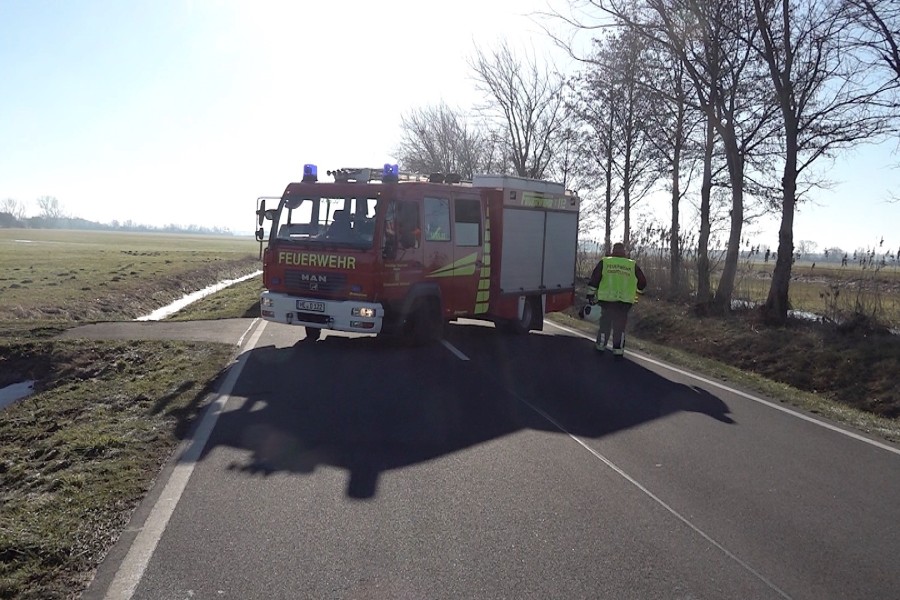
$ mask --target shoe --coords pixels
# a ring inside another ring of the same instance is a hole
[[[613,348],[612,351],[615,360],[619,361],[624,360],[624,349],[622,348]]]
[[[603,353],[606,349],[605,345],[603,345],[599,343],[595,343],[595,350],[598,352]]]

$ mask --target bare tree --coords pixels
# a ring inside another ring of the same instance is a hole
[[[742,230],[745,219],[745,176],[748,165],[758,146],[770,136],[774,104],[760,84],[761,75],[758,57],[746,41],[754,39],[756,29],[750,0],[587,0],[580,5],[600,10],[613,17],[623,25],[663,46],[681,61],[693,88],[697,105],[706,115],[720,141],[724,152],[731,190],[731,224],[723,267],[714,302],[722,310],[730,309],[738,263]]]
[[[591,212],[598,212],[602,214],[604,236],[604,252],[608,255],[613,244],[611,240],[614,216],[617,211],[619,194],[613,194],[613,181],[618,148],[618,130],[612,89],[604,84],[601,71],[595,68],[588,68],[572,81],[573,93],[570,108],[575,120],[578,124],[576,132],[579,153],[587,159],[580,166],[583,176],[597,187],[603,187],[603,196],[597,211],[588,210],[588,217],[592,216]]]
[[[656,148],[662,169],[668,174],[668,188],[670,195],[670,223],[668,233],[670,260],[670,290],[674,296],[681,295],[686,289],[682,280],[682,257],[680,215],[681,202],[687,192],[694,171],[693,167],[699,158],[698,145],[692,142],[693,134],[703,120],[702,114],[694,109],[693,90],[681,61],[662,46],[654,45],[649,56],[648,67],[651,71],[650,81],[653,88],[646,90],[652,100],[655,110],[648,111],[649,138]],[[707,226],[709,217],[707,209]]]
[[[631,245],[631,214],[633,205],[645,197],[658,178],[658,156],[650,134],[651,113],[654,97],[648,91],[648,80],[646,40],[627,28],[622,30],[611,40],[612,44],[608,49],[607,59],[613,61],[606,64],[609,79],[607,83],[613,90],[613,113],[616,118],[619,133],[620,159],[615,165],[618,172],[622,188],[624,229],[623,240],[627,248]]]
[[[895,0],[844,0],[849,10],[850,19],[859,27],[854,31],[856,43],[873,58],[872,65],[886,68],[894,79],[900,80],[900,4]]]
[[[12,198],[6,198],[0,205],[0,212],[5,212],[9,214],[18,221],[24,220],[26,216],[26,208],[24,203]]]
[[[575,102],[572,113],[582,122],[587,135],[583,140],[589,155],[595,157],[592,163],[605,180],[606,194],[606,243],[610,242],[613,188],[619,186],[622,202],[622,214],[624,221],[624,241],[627,246],[631,239],[631,210],[633,205],[645,197],[658,178],[659,173],[656,149],[650,137],[652,95],[648,91],[645,45],[643,40],[625,30],[620,30],[596,42],[596,49],[585,72],[575,80]]]
[[[36,201],[40,211],[40,216],[46,219],[57,219],[64,216],[64,211],[58,199],[53,196],[40,196]]]
[[[404,169],[419,173],[458,173],[465,179],[471,179],[476,172],[486,172],[494,169],[496,158],[492,132],[469,125],[466,115],[443,104],[410,111],[401,118],[402,137],[397,155]]]
[[[600,219],[603,223],[604,252],[608,255],[612,247],[612,233],[614,218],[619,211],[618,202],[620,194],[613,192],[613,180],[618,149],[618,129],[612,87],[605,85],[604,72],[590,61],[584,61],[589,65],[571,81],[571,93],[568,108],[576,124],[575,131],[577,154],[584,159],[575,165],[583,178],[591,183],[592,187],[603,190],[602,197],[588,196],[597,200],[596,206],[582,204],[583,216],[589,220]],[[600,40],[593,40],[596,47],[601,45]]]
[[[768,320],[782,324],[787,320],[789,287],[793,254],[793,223],[798,197],[798,179],[817,159],[865,140],[876,139],[887,130],[892,115],[878,108],[878,98],[894,86],[889,82],[879,85],[848,53],[852,45],[841,0],[808,0],[801,2],[786,0],[752,0],[759,35],[753,46],[768,67],[770,86],[780,108],[783,148],[781,219],[776,263],[764,311]]]
[[[503,43],[498,49],[489,54],[477,48],[469,63],[474,73],[478,88],[486,97],[489,103],[484,113],[494,116],[505,128],[509,159],[516,174],[520,176],[538,179],[543,178],[554,157],[555,152],[564,139],[564,110],[563,81],[560,76],[540,66],[533,57],[522,60],[515,56],[507,44]]]
[[[671,51],[680,57],[693,84],[700,108],[705,112],[722,143],[731,189],[731,223],[723,268],[715,295],[715,302],[721,310],[729,310],[732,298],[739,256],[742,230],[745,219],[745,181],[747,164],[758,145],[765,139],[772,114],[771,99],[763,95],[759,86],[759,76],[754,54],[744,40],[754,40],[755,30],[748,4],[743,0],[647,0],[661,26],[665,42]]]

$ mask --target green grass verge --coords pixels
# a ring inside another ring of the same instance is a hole
[[[865,433],[900,444],[900,420],[885,418],[834,400],[823,394],[808,392],[713,359],[670,346],[664,345],[629,334],[628,348],[648,355],[672,365],[704,376],[745,392],[810,413],[817,415]],[[563,325],[580,331],[592,337],[596,335],[596,326],[563,313],[553,313],[548,318]]]
[[[37,321],[55,323],[133,319],[166,305],[187,293],[226,279],[232,279],[259,269],[258,244],[250,238],[53,230],[0,230],[0,321]]]
[[[4,409],[0,423],[0,507],[0,598],[41,599],[73,598],[85,585],[156,478],[160,468],[189,429],[217,377],[233,357],[234,348],[228,345],[179,342],[134,342],[40,341],[27,344],[0,344],[0,370],[15,371],[21,379],[38,379],[38,392]]]
[[[255,318],[260,316],[259,299],[260,294],[263,290],[261,275],[233,285],[215,294],[206,297],[182,309],[167,319],[176,321],[239,318]]]

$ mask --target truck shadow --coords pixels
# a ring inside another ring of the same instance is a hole
[[[348,471],[347,497],[366,500],[376,495],[381,472],[431,460],[522,430],[537,430],[596,438],[681,412],[696,412],[729,424],[728,408],[721,400],[702,390],[674,383],[628,360],[614,363],[611,356],[600,356],[588,341],[574,337],[542,335],[504,336],[488,327],[452,327],[448,341],[460,347],[477,348],[477,355],[464,362],[439,343],[423,348],[386,347],[375,339],[329,336],[314,343],[301,342],[293,348],[260,347],[251,351],[241,376],[231,394],[234,399],[220,417],[202,456],[221,446],[247,451],[247,459],[231,462],[230,469],[264,476],[275,472],[310,473],[324,464]]]

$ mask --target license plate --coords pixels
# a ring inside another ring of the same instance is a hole
[[[298,300],[297,303],[297,310],[301,311],[314,312],[325,312],[325,303],[312,301]]]

